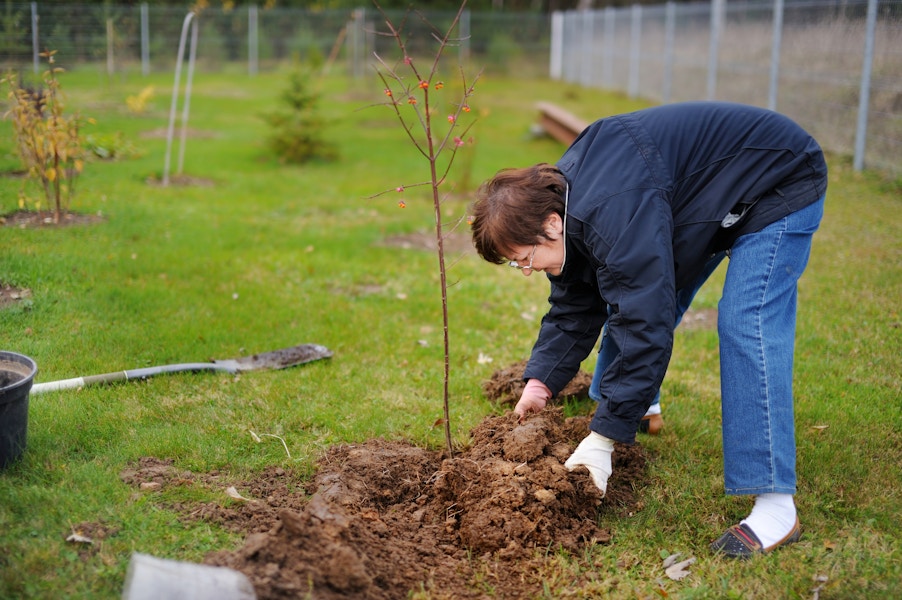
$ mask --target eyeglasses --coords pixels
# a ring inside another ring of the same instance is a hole
[[[520,266],[518,261],[510,261],[509,264],[510,267],[523,271],[533,271],[533,261],[537,246],[537,244],[535,244],[530,255],[528,265],[524,266]]]

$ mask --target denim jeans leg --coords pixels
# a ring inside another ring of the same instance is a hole
[[[820,223],[824,204],[822,200],[790,215],[757,232],[740,237],[731,250],[724,288],[718,311],[718,328],[720,348],[722,414],[725,489],[727,494],[796,493],[796,458],[792,387],[797,294],[797,283],[807,264],[813,235]]]
[[[674,328],[676,328],[699,290],[726,256],[726,252],[721,252],[708,259],[703,270],[692,284],[678,291],[676,297],[676,311]],[[598,403],[601,398],[600,387],[601,375],[614,360],[619,352],[619,348],[616,343],[606,335],[607,325],[603,328],[601,344],[592,381],[589,390],[589,396]],[[653,406],[660,403],[660,390],[658,390],[651,404]]]

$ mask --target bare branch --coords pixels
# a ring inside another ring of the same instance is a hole
[[[371,199],[379,197],[388,193],[397,193],[403,191],[413,188],[427,186],[432,186],[433,182],[431,180],[413,184],[406,184],[397,188],[384,190],[375,194],[366,197],[366,199]]]
[[[411,141],[420,153],[427,157],[429,156],[428,152],[420,143],[414,134],[413,129],[405,120],[400,111],[399,102],[394,98],[390,104],[403,128]],[[385,86],[386,90],[393,95],[394,93],[390,85],[383,72],[377,70],[377,73]],[[422,116],[415,106],[415,113],[419,119],[422,126],[423,122]],[[408,98],[412,98],[410,90],[406,88],[402,90]]]

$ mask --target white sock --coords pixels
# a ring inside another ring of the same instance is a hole
[[[651,405],[645,414],[645,416],[648,416],[656,414],[662,414],[660,403],[656,403]]]
[[[755,533],[760,540],[764,548],[768,548],[781,540],[791,532],[796,522],[797,514],[792,494],[766,493],[757,496],[754,506],[749,516],[742,521]]]

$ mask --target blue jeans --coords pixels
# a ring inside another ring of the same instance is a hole
[[[740,237],[729,252],[729,262],[721,300],[718,305],[718,327],[721,375],[721,402],[725,489],[727,494],[796,493],[794,420],[792,388],[797,294],[797,283],[808,262],[813,234],[818,229],[823,213],[823,199],[774,223],[757,232]],[[678,292],[675,328],[698,290],[724,257],[722,253],[710,259],[696,283]],[[600,376],[620,350],[604,335],[589,395],[598,402],[600,398]],[[660,391],[654,401],[659,402]]]
[[[725,488],[727,494],[796,493],[794,420],[792,387],[797,295],[797,283],[808,262],[813,234],[818,228],[823,214],[824,198],[817,202],[785,217],[758,232],[740,237],[731,250],[723,293],[718,308]]]
[[[676,309],[674,329],[679,325],[684,314],[699,290],[721,262],[725,256],[725,251],[712,256],[706,263],[703,270],[695,281],[677,292],[676,297]],[[604,326],[596,365],[589,391],[589,396],[598,403],[601,399],[600,386],[602,374],[614,360],[620,351],[615,341],[607,335],[607,325]],[[660,390],[659,389],[650,405],[654,406],[660,404]],[[655,412],[660,412],[656,408]]]

